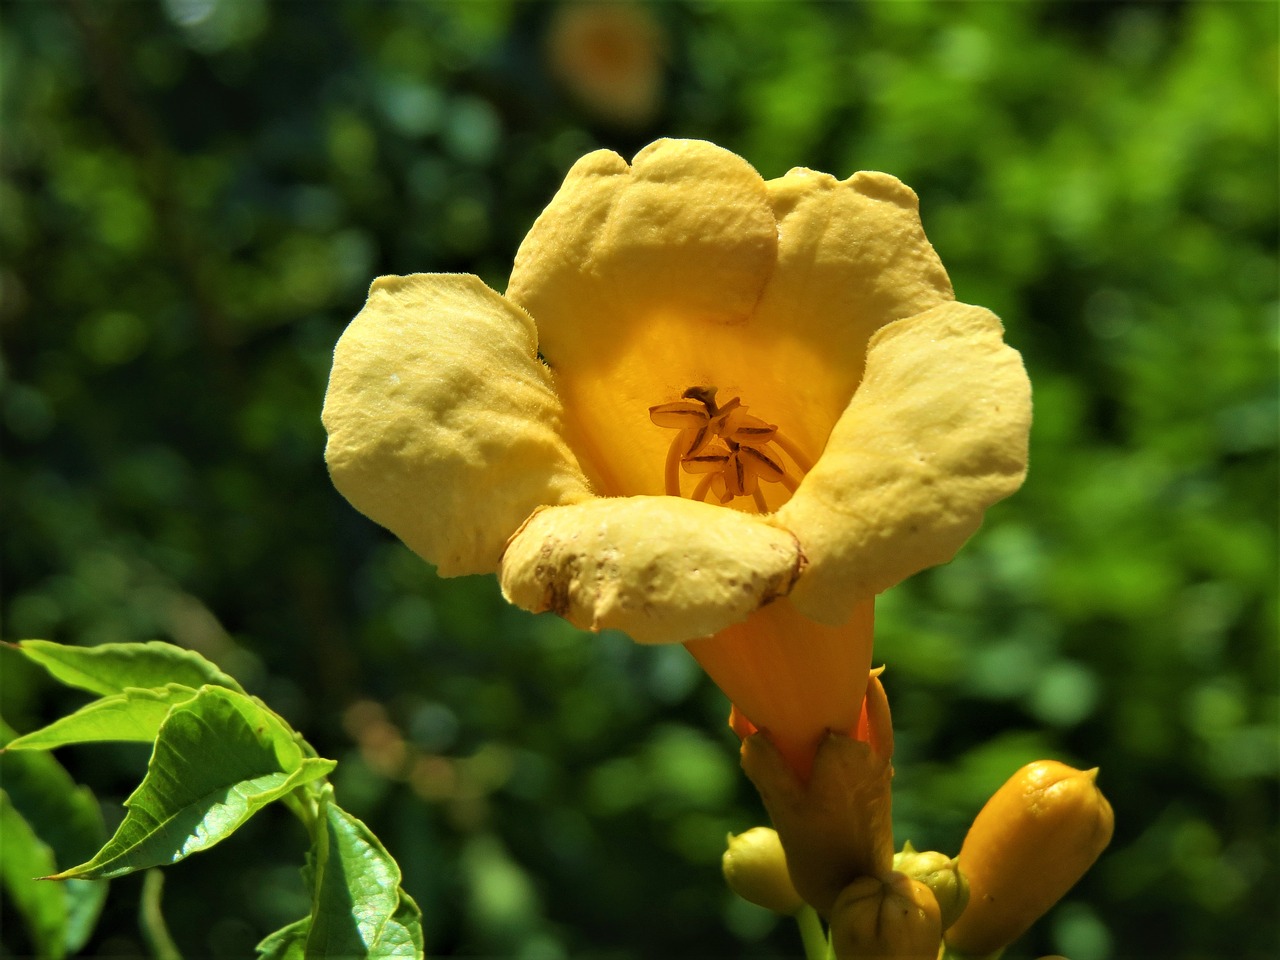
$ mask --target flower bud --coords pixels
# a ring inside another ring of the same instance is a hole
[[[1081,771],[1055,761],[1038,761],[1023,768],[996,792],[979,813],[966,836],[958,860],[970,888],[970,905],[947,933],[947,945],[960,953],[984,956],[1003,948],[1021,935],[1081,878],[1110,841],[1114,824],[1112,808],[1095,785],[1097,770]]]
[[[735,894],[752,903],[783,915],[795,915],[805,904],[791,882],[782,846],[776,831],[766,827],[756,827],[736,836],[729,834],[728,847],[722,858],[722,871],[728,885]]]
[[[939,905],[943,930],[948,929],[962,913],[969,900],[969,887],[967,881],[959,869],[957,859],[936,851],[916,851],[908,841],[902,851],[895,855],[893,863],[894,869],[922,882],[934,895]]]
[[[847,886],[838,897],[832,910],[831,927],[832,946],[837,960],[871,960],[876,957],[897,960],[935,960],[941,943],[942,931],[939,907],[931,892],[922,883],[898,872],[890,872],[882,878],[862,877]]]

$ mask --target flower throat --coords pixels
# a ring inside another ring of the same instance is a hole
[[[790,492],[796,491],[800,478],[811,469],[812,463],[794,444],[779,432],[777,426],[748,413],[738,396],[718,405],[715,387],[690,387],[678,400],[649,407],[650,419],[657,426],[679,431],[669,447],[665,465],[665,493],[671,496],[681,496],[680,470],[700,476],[690,495],[693,500],[704,500],[712,494],[724,505],[739,497],[751,496],[759,513],[769,512],[760,483],[780,483]],[[790,467],[776,447],[790,460]]]

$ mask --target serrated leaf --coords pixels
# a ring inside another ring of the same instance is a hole
[[[197,653],[160,641],[140,643],[109,643],[91,647],[72,646],[41,640],[25,640],[12,645],[31,661],[45,668],[54,678],[67,685],[101,695],[119,694],[129,687],[153,688],[176,682],[194,689],[206,685],[213,685],[244,693],[239,683]]]
[[[337,764],[333,761],[305,757],[293,732],[275,714],[248,697],[222,687],[205,686],[192,700],[172,708],[161,726],[145,779],[125,803],[129,811],[115,834],[90,861],[56,875],[53,879],[80,877],[98,879],[118,877],[145,868],[173,863],[224,840],[257,811],[299,786],[327,775]]]
[[[162,723],[172,707],[190,700],[196,696],[196,689],[181,684],[171,683],[159,688],[128,688],[121,693],[101,698],[42,728],[14,739],[3,748],[7,751],[30,749],[46,750],[77,743],[116,741],[150,742],[155,740]]]
[[[310,917],[306,917],[270,934],[257,945],[256,951],[260,960],[305,960],[305,944],[310,925]]]
[[[311,922],[305,949],[306,960],[336,960],[340,958],[418,958],[424,953],[420,910],[400,888],[401,874],[398,866],[365,824],[331,803],[325,805],[326,834],[318,845],[313,864],[315,884]]]
[[[100,846],[107,835],[97,801],[87,788],[77,785],[55,758],[39,752],[0,756],[0,779],[14,813],[50,852],[49,860],[30,872],[18,862],[22,841],[10,839],[15,830],[23,829],[12,824],[0,830],[0,848],[5,884],[16,904],[26,896],[57,897],[65,904],[61,942],[68,953],[79,951],[92,933],[107,892],[107,884],[80,880],[57,886],[33,880],[56,869],[59,863],[72,863],[88,855]],[[0,720],[0,743],[12,736],[12,731]]]
[[[35,880],[56,867],[52,848],[41,841],[13,804],[6,792],[0,789],[0,845],[5,853],[0,859],[0,879],[9,898],[23,921],[38,957],[59,960],[67,954],[68,900],[66,892],[54,885]]]

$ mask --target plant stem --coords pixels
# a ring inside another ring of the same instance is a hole
[[[143,886],[139,909],[139,919],[141,930],[155,960],[182,960],[181,955],[169,932],[161,910],[161,896],[164,880],[162,871],[156,867],[146,871],[143,878]]]
[[[795,917],[799,928],[805,952],[806,960],[826,960],[828,953],[828,941],[821,921],[813,907],[805,906]]]

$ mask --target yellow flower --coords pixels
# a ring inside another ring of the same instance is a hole
[[[337,346],[324,411],[329,469],[337,489],[447,576],[497,571],[507,599],[533,611],[552,610],[586,629],[618,628],[644,643],[685,642],[744,717],[764,731],[803,777],[825,731],[856,728],[870,663],[873,596],[920,569],[947,561],[979,525],[986,507],[1015,490],[1025,477],[1030,391],[1019,355],[1003,343],[1001,322],[984,308],[956,303],[946,272],[921,230],[916,194],[890,175],[861,172],[844,181],[802,168],[768,182],[736,155],[705,142],[661,140],[642,150],[630,165],[612,151],[595,151],[578,161],[519,249],[505,295],[466,275],[430,274],[380,278]]]

